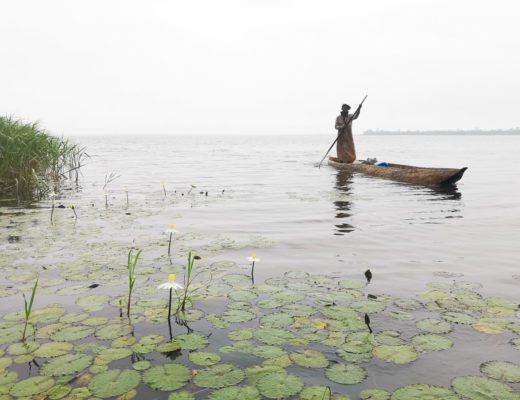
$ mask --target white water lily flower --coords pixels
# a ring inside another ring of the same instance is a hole
[[[168,278],[168,282],[162,284],[158,286],[158,289],[175,289],[173,290],[183,289],[183,286],[179,284],[175,283],[176,274],[169,274]]]
[[[165,233],[174,234],[178,233],[178,231],[174,229],[174,224],[170,224],[168,229],[165,232]]]
[[[256,257],[256,255],[254,254],[246,259],[250,262],[260,262],[260,259]]]

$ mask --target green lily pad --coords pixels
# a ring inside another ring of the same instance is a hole
[[[298,365],[309,368],[324,368],[328,366],[329,362],[327,358],[321,353],[315,350],[307,349],[301,350],[291,353],[289,356],[292,361]]]
[[[374,347],[373,352],[374,356],[387,361],[397,364],[406,364],[415,361],[418,357],[417,353],[414,347],[408,345],[392,346],[384,345]]]
[[[439,334],[451,332],[453,328],[451,324],[445,321],[440,320],[436,319],[427,318],[419,321],[416,324],[417,328],[425,332]]]
[[[195,400],[194,394],[190,392],[186,391],[179,391],[181,392],[176,392],[169,395],[168,400]]]
[[[252,351],[252,353],[256,356],[263,358],[273,358],[282,356],[286,354],[286,353],[282,348],[275,346],[266,345],[264,346],[255,346]]]
[[[132,345],[136,342],[137,339],[133,336],[122,336],[124,337],[119,337],[113,340],[111,346],[111,347],[116,348],[121,348],[128,347]]]
[[[255,387],[249,386],[243,386],[241,387],[236,386],[232,387],[226,387],[215,391],[207,397],[210,400],[260,400],[260,395],[259,391]]]
[[[22,380],[16,383],[11,389],[9,393],[16,397],[24,397],[28,398],[39,394],[45,392],[54,386],[55,382],[51,377],[45,376],[36,376],[26,379]]]
[[[345,279],[347,280],[342,280],[338,282],[338,285],[343,288],[350,289],[358,289],[363,288],[367,285],[366,281],[361,280]]]
[[[291,364],[292,366],[292,362],[291,360],[287,354],[281,356],[273,358],[266,359],[262,364],[264,366],[277,366],[283,368],[288,368]]]
[[[234,290],[229,293],[228,296],[231,300],[238,301],[249,301],[255,299],[258,295],[252,290]]]
[[[389,400],[391,395],[391,393],[385,390],[379,389],[368,389],[360,392],[360,399],[363,400]]]
[[[96,331],[95,335],[97,339],[104,340],[113,340],[119,337],[123,336],[127,336],[131,334],[133,330],[133,328],[130,324],[126,322],[116,323],[107,325],[100,328]]]
[[[304,383],[300,377],[291,374],[283,373],[274,373],[268,374],[258,379],[257,386],[258,389],[262,395],[270,399],[283,399],[298,394],[303,389]]]
[[[507,321],[501,319],[491,318],[481,318],[480,320],[473,324],[473,328],[478,331],[483,333],[490,334],[500,334],[504,332],[507,327]]]
[[[243,310],[228,310],[222,315],[222,319],[228,322],[233,323],[245,322],[251,320],[252,320],[257,317],[255,316],[257,315],[252,312]]]
[[[253,331],[250,329],[239,329],[241,330],[237,330],[229,332],[228,335],[229,339],[236,341],[244,340],[248,340],[252,338],[253,336]]]
[[[60,385],[55,386],[48,391],[46,395],[48,396],[49,400],[56,400],[61,399],[68,395],[72,390],[72,386],[62,384]]]
[[[300,392],[299,396],[300,400],[323,400],[331,398],[331,392],[329,387],[325,386],[313,386],[309,387],[306,387]]]
[[[141,379],[139,373],[133,370],[125,370],[113,369],[95,376],[90,382],[88,386],[89,391],[95,396],[102,398],[108,398],[122,395],[137,387]]]
[[[282,309],[284,312],[294,317],[309,317],[316,313],[317,311],[316,309],[308,305],[303,304],[299,304],[295,303],[297,304],[288,304],[283,306]]]
[[[287,373],[282,367],[274,365],[267,365],[264,364],[260,365],[254,365],[256,366],[246,368],[245,372],[248,382],[252,385],[256,385],[257,381],[261,378],[267,375],[275,373],[280,373],[285,375]]]
[[[514,383],[520,383],[520,366],[516,364],[510,362],[504,361],[490,361],[485,363],[481,364],[480,368],[481,372],[494,379],[505,382]]]
[[[144,383],[153,389],[167,391],[171,391],[176,390],[184,386],[188,382],[191,377],[191,371],[186,367],[184,365],[171,363],[157,366],[147,370],[143,375],[143,379]]]
[[[59,320],[59,322],[66,324],[70,324],[74,323],[79,322],[86,319],[91,315],[87,313],[70,313],[62,316]]]
[[[394,299],[394,304],[398,307],[406,311],[415,311],[420,309],[424,307],[423,306],[422,303],[416,300],[412,299]]]
[[[364,369],[356,365],[348,364],[338,363],[332,365],[325,370],[325,374],[331,381],[342,384],[356,384],[361,382],[368,376]]]
[[[81,354],[64,354],[66,355],[59,356],[48,361],[41,367],[40,372],[42,375],[51,376],[71,375],[80,372],[89,367],[92,362],[92,356]]]
[[[223,387],[236,385],[244,379],[245,375],[242,370],[230,364],[220,364],[211,366],[199,372],[194,378],[194,382],[197,386],[201,387],[218,389]]]
[[[333,319],[339,320],[360,319],[359,315],[356,311],[351,308],[337,305],[334,305],[329,307],[325,307],[321,309],[321,313],[326,316]]]
[[[403,339],[401,339],[400,333],[396,331],[384,331],[375,335],[374,339],[377,344],[384,345],[393,345],[391,346],[405,344]],[[370,349],[366,351],[370,351],[372,349]]]
[[[289,278],[290,279],[305,279],[309,278],[310,274],[306,272],[302,271],[288,271],[284,273],[285,277]]]
[[[421,334],[413,337],[412,342],[415,346],[419,347],[424,350],[435,351],[439,351],[448,349],[453,346],[453,342],[449,339],[443,336],[434,334]]]
[[[90,295],[77,299],[76,303],[88,312],[92,312],[100,310],[106,305],[110,302],[110,296],[104,295]]]
[[[273,328],[259,328],[254,333],[255,338],[264,343],[270,345],[283,345],[288,341],[294,338],[293,334],[285,330]]]
[[[100,351],[97,355],[95,359],[95,365],[107,365],[113,361],[126,358],[132,355],[132,350],[125,348],[107,348]]]
[[[25,342],[15,343],[9,346],[7,350],[7,353],[13,356],[15,356],[32,353],[40,346],[40,343],[36,342],[29,341]]]
[[[181,349],[188,350],[197,350],[206,347],[209,343],[208,339],[204,336],[196,334],[182,334],[184,335],[179,335],[175,337],[173,341],[179,345]]]
[[[470,325],[475,323],[476,319],[470,315],[460,312],[446,312],[442,314],[441,313],[441,317],[446,320],[454,323]]]
[[[155,350],[158,352],[163,353],[168,353],[179,350],[181,349],[181,345],[178,341],[177,343],[175,340],[157,345]]]
[[[381,301],[367,300],[360,300],[358,301],[352,302],[350,306],[355,310],[361,313],[371,313],[369,314],[381,312],[386,308],[386,304]]]
[[[446,400],[459,400],[459,397],[449,389],[441,387],[424,384],[415,384],[400,388],[393,393],[391,400],[435,400],[439,399]]]
[[[56,331],[56,332],[51,335],[52,340],[65,342],[78,340],[83,339],[89,336],[94,333],[94,329],[90,327],[82,326],[66,326]]]
[[[104,317],[93,317],[89,318],[82,320],[82,324],[88,326],[97,326],[104,325],[108,322],[108,318]]]
[[[197,365],[203,366],[207,366],[216,364],[221,361],[220,360],[220,356],[214,353],[208,352],[202,352],[198,351],[200,352],[191,352],[189,355],[189,360],[193,363]]]
[[[138,361],[132,364],[132,367],[137,371],[143,371],[149,368],[150,368],[151,364],[149,361],[143,360],[145,361]]]
[[[520,400],[520,393],[514,391],[510,386],[498,381],[484,377],[476,376],[464,376],[455,378],[452,382],[452,386],[456,393],[463,397],[464,399],[475,400]]]
[[[275,313],[264,316],[260,320],[260,324],[266,327],[275,328],[285,328],[289,326],[294,322],[294,318],[288,313]]]
[[[394,310],[390,311],[390,316],[393,318],[406,321],[415,319],[415,316],[412,314],[411,313],[399,310]]]

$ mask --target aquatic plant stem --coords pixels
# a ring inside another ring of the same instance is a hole
[[[132,249],[129,250],[128,256],[127,265],[129,273],[129,287],[128,294],[127,313],[127,317],[130,318],[131,299],[132,293],[135,283],[136,278],[135,277],[135,269],[140,255],[143,250],[138,251],[135,257],[132,258]]]
[[[251,277],[252,282],[254,285],[254,271],[255,261],[252,262]]]
[[[52,225],[53,222],[53,217],[55,206],[55,200],[52,200],[51,211],[51,215],[50,219]]]
[[[171,287],[169,290],[169,299],[168,316],[168,320],[170,320],[171,316],[172,297],[172,294],[173,290]]]
[[[165,199],[167,196],[166,187],[165,189],[165,184],[164,182],[162,183],[164,195]]]
[[[168,251],[168,256],[170,256],[171,244],[173,232],[170,232],[169,240]]]
[[[36,279],[34,286],[32,290],[31,297],[29,303],[28,303],[26,299],[25,294],[22,294],[24,299],[24,305],[25,323],[23,332],[22,337],[22,341],[25,342],[26,336],[26,332],[29,319],[31,315],[37,287],[38,283],[38,279]]]
[[[73,210],[75,217],[75,219],[79,219],[78,218],[75,207],[74,205],[71,205],[71,209]]]

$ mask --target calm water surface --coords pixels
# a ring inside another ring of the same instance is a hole
[[[314,167],[329,146],[330,136],[313,136],[141,137],[79,138],[94,156],[84,170],[82,201],[104,202],[102,189],[105,173],[116,172],[122,176],[109,185],[113,203],[124,202],[124,187],[128,188],[133,201],[143,201],[162,194],[161,181],[166,181],[167,190],[186,193],[191,185],[198,186],[192,190],[208,192],[208,201],[195,206],[183,201],[165,208],[158,223],[175,222],[179,230],[213,234],[221,233],[234,239],[259,235],[274,241],[275,245],[261,255],[263,259],[258,274],[264,279],[277,271],[292,269],[328,273],[335,272],[359,274],[369,266],[377,277],[375,282],[394,294],[404,293],[430,279],[432,272],[441,270],[466,274],[468,279],[486,282],[485,289],[493,293],[517,295],[520,281],[512,277],[519,273],[520,205],[519,164],[515,153],[520,145],[520,137],[462,136],[393,136],[389,137],[357,136],[358,158],[376,157],[380,160],[432,167],[469,167],[454,191],[441,191],[339,172],[327,166]]]
[[[140,137],[77,137],[92,156],[83,172],[80,192],[67,191],[59,202],[76,204],[80,217],[75,233],[81,235],[82,214],[94,209],[105,211],[104,181],[106,175],[113,172],[121,176],[107,185],[108,213],[126,214],[135,208],[151,210],[139,216],[133,225],[100,219],[97,241],[104,238],[125,248],[146,238],[164,242],[163,230],[172,222],[181,233],[201,237],[217,237],[230,246],[221,258],[242,264],[253,251],[262,260],[256,268],[255,281],[260,282],[290,269],[342,277],[363,279],[364,270],[370,268],[374,277],[369,290],[374,293],[410,298],[427,289],[427,282],[451,282],[433,274],[440,271],[463,275],[463,280],[483,283],[480,293],[486,296],[501,296],[519,304],[520,282],[518,241],[520,237],[520,213],[517,150],[520,146],[520,137],[508,136],[357,136],[358,158],[375,157],[380,161],[435,167],[468,167],[466,174],[455,189],[441,191],[336,171],[328,166],[315,167],[334,138],[321,135],[310,136]],[[476,334],[469,326],[459,326],[450,335],[457,350],[422,354],[419,360],[409,365],[391,368],[382,361],[373,360],[367,368],[369,378],[352,389],[354,394],[365,388],[382,387],[392,390],[410,383],[424,382],[448,386],[454,376],[479,374],[478,366],[485,361],[497,359],[519,362],[519,357],[508,343],[512,335],[495,336]],[[4,208],[2,226],[12,230],[3,230],[1,249],[12,251],[18,246],[34,245],[38,238],[16,229],[18,209]],[[33,224],[41,224],[49,212],[49,201],[42,201],[32,212]],[[389,319],[375,315],[371,322],[378,330],[397,329]],[[323,376],[301,368],[297,372],[311,384],[323,384]],[[44,296],[41,302],[59,302],[74,309],[75,298]],[[167,398],[140,385],[140,398]],[[79,256],[67,247],[67,237],[59,237],[63,253],[73,258]],[[0,306],[0,314],[19,309],[20,305],[5,301]],[[404,336],[414,334],[413,322],[400,324]],[[217,347],[228,339],[217,332],[211,337]],[[250,242],[266,244],[255,248],[235,245]],[[241,364],[240,356],[230,354],[227,361]],[[115,366],[129,367],[130,360],[114,362]],[[51,253],[38,262],[53,264]],[[21,375],[29,376],[33,372],[17,367]],[[213,304],[204,304],[200,307],[208,312]],[[158,333],[148,328],[139,334]],[[160,256],[164,249],[159,249],[151,258]],[[129,206],[127,211],[125,187],[128,191]],[[333,389],[342,392],[342,387],[334,384]]]

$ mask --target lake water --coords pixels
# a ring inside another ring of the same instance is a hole
[[[87,147],[90,156],[78,191],[66,190],[58,196],[57,204],[75,204],[79,218],[76,223],[70,209],[55,209],[53,226],[49,224],[49,200],[33,204],[33,208],[1,207],[0,262],[0,283],[12,288],[12,274],[44,266],[48,279],[65,277],[65,281],[49,285],[40,297],[40,304],[59,303],[76,312],[78,296],[54,296],[55,289],[77,284],[72,267],[64,274],[61,269],[90,262],[108,267],[125,264],[129,246],[144,248],[143,256],[147,267],[165,271],[169,268],[163,259],[168,240],[163,231],[173,222],[180,238],[172,243],[174,264],[181,263],[189,249],[211,255],[211,262],[235,262],[239,270],[248,274],[247,257],[254,253],[262,260],[255,266],[255,282],[269,281],[288,271],[300,271],[344,279],[362,279],[367,268],[374,274],[368,291],[378,296],[413,299],[418,292],[471,281],[484,297],[502,297],[515,304],[519,304],[520,278],[518,241],[520,237],[519,166],[516,157],[520,136],[356,136],[358,158],[376,157],[380,161],[435,167],[469,168],[455,189],[438,190],[337,171],[326,165],[315,167],[334,138],[322,135],[305,136],[85,137],[74,139]],[[417,362],[391,369],[384,361],[365,365],[369,376],[363,383],[347,388],[333,384],[334,391],[349,394],[354,400],[361,389],[381,387],[391,391],[402,386],[419,382],[449,387],[454,376],[479,375],[479,363],[496,359],[520,363],[520,352],[507,344],[515,335],[478,335],[469,327],[460,325],[449,335],[456,345],[452,350],[425,354]],[[394,329],[412,337],[414,325],[399,326],[380,314],[372,315],[373,330]],[[8,315],[23,306],[19,293],[0,303],[0,314]],[[114,282],[104,288],[105,275],[88,275],[88,282],[101,284],[97,292],[114,296]],[[325,384],[322,377],[305,370],[297,372],[313,385]],[[140,385],[140,398],[168,398]],[[22,378],[35,374],[22,365],[16,369]],[[234,355],[231,360],[246,367],[255,364]],[[216,311],[217,305],[201,301],[204,312]],[[226,342],[225,334],[213,334],[217,345]],[[148,326],[135,330],[143,334],[158,333]],[[30,282],[20,280],[20,291],[30,290]],[[111,172],[119,176],[104,187],[105,179]],[[128,366],[131,361],[116,361],[116,367]],[[99,315],[112,318],[106,308]],[[205,398],[207,391],[197,394],[197,398]],[[124,283],[116,292],[124,292]]]
[[[282,269],[358,274],[370,267],[386,290],[405,291],[430,278],[431,272],[442,270],[466,274],[468,278],[486,283],[486,289],[497,293],[517,294],[520,282],[511,278],[520,272],[518,244],[520,237],[520,166],[517,162],[516,151],[520,146],[520,137],[504,136],[424,136],[356,136],[358,158],[376,157],[380,160],[413,165],[439,167],[469,167],[454,192],[443,192],[363,176],[340,173],[326,165],[319,169],[314,167],[329,146],[330,136],[172,137],[79,139],[95,156],[84,170],[83,190],[77,201],[103,202],[103,185],[105,174],[115,171],[122,176],[109,186],[114,203],[124,202],[124,186],[128,188],[134,202],[163,195],[161,181],[166,181],[167,190],[187,193],[191,185],[197,185],[193,192],[208,191],[208,198],[196,204],[172,200],[159,218],[165,223],[174,222],[179,230],[208,234],[222,234],[233,239],[259,235],[275,242],[275,246],[262,254],[263,261],[258,273],[263,279]],[[249,255],[246,249],[238,258]]]

